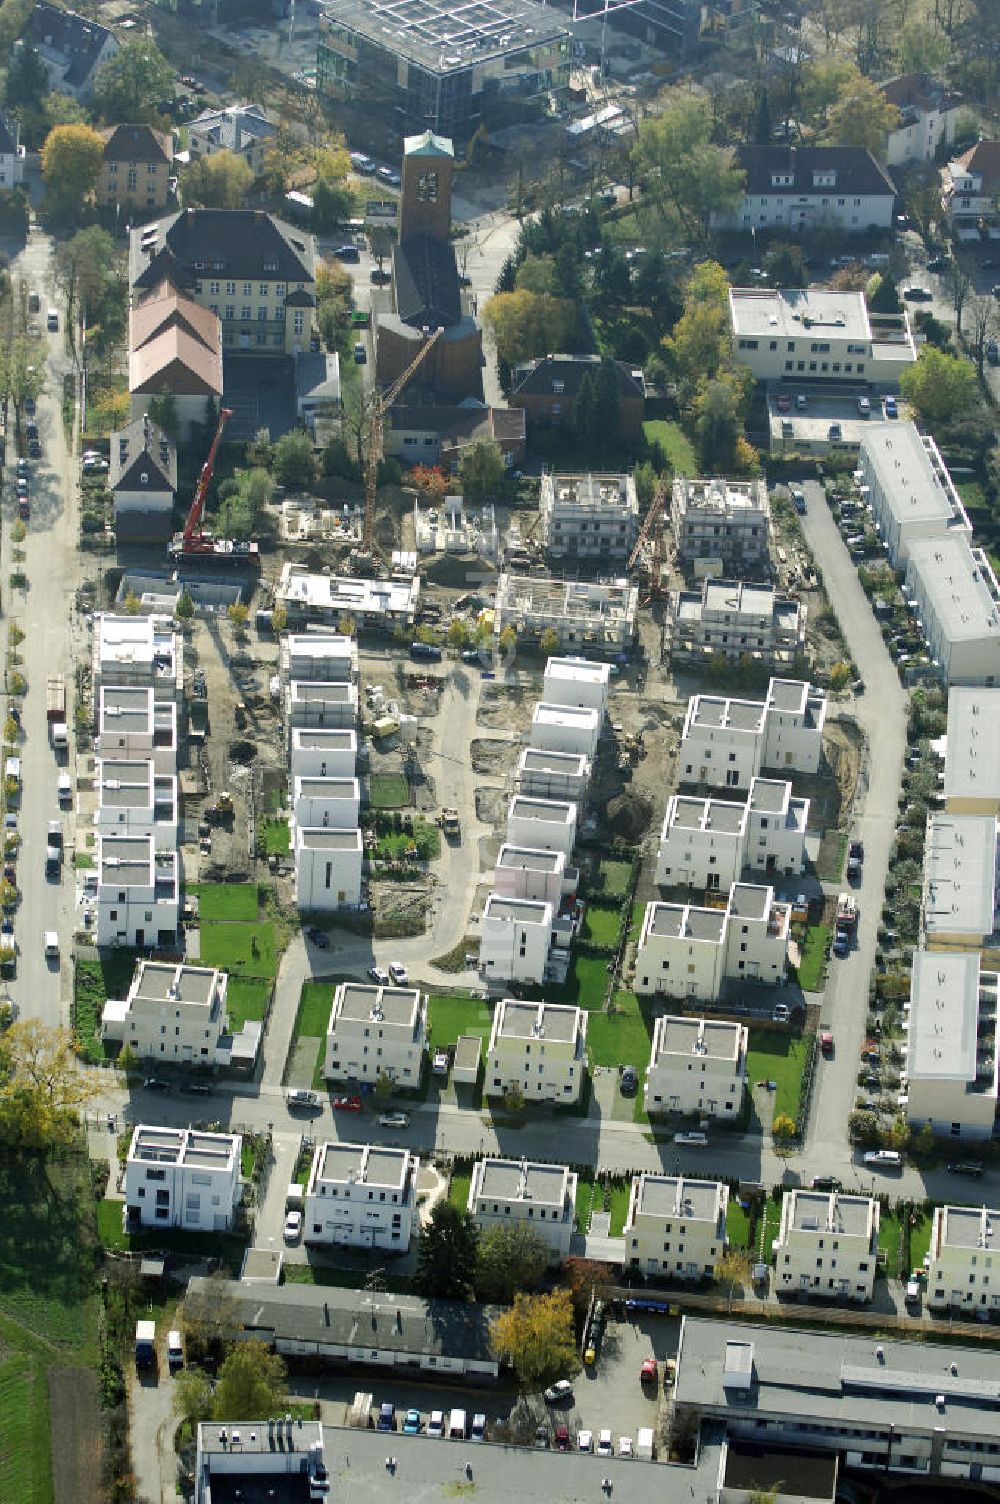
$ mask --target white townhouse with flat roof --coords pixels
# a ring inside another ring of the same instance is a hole
[[[227,1004],[228,974],[214,968],[139,958],[125,999],[108,999],[102,1013],[102,1039],[128,1045],[140,1059],[213,1066],[221,1036],[227,1032]]]
[[[305,1194],[303,1233],[305,1243],[405,1252],[410,1244],[420,1160],[406,1149],[348,1142],[323,1142],[316,1146]]]
[[[806,681],[775,677],[770,680],[765,705],[765,721],[761,763],[763,768],[814,774],[819,770],[822,754],[822,740],[828,706],[825,692]]]
[[[541,478],[539,508],[542,541],[551,560],[587,560],[603,564],[620,563],[628,558],[636,539],[639,527],[639,506],[634,477],[630,474],[608,475],[603,474],[561,475],[545,472]]]
[[[689,698],[679,751],[679,777],[681,782],[728,789],[747,788],[760,770],[764,734],[766,707],[762,702],[710,695],[696,694]]]
[[[1000,678],[1000,585],[985,549],[973,548],[965,535],[952,534],[911,543],[904,586],[927,643],[929,655],[939,669],[946,686],[954,684],[982,684],[992,687]]]
[[[726,1220],[730,1188],[721,1182],[645,1172],[632,1177],[628,1212],[624,1228],[625,1267],[646,1275],[695,1280],[714,1277],[717,1263],[727,1248]]]
[[[361,902],[363,856],[363,839],[359,829],[336,829],[324,827],[305,827],[295,824],[294,832],[295,899],[299,911],[331,912],[344,907],[355,907]]]
[[[917,949],[913,956],[909,1001],[903,1006],[906,1044],[905,1078],[899,1100],[914,1133],[928,1125],[936,1135],[964,1139],[989,1140],[994,1132],[998,1100],[998,1063],[995,1037],[998,1005],[998,973],[984,969],[979,951],[942,952]]]
[[[539,985],[546,980],[558,979],[552,973],[564,970],[568,962],[568,948],[572,935],[572,922],[558,919],[558,906],[549,901],[505,897],[495,890],[488,895],[481,920],[479,961],[481,971],[487,982],[505,983],[514,982]]]
[[[671,522],[678,558],[689,564],[710,560],[736,575],[761,567],[769,561],[770,507],[765,479],[735,480],[718,477],[703,479],[679,476],[673,479],[671,498]]]
[[[698,589],[673,591],[668,607],[669,651],[674,661],[705,665],[720,656],[730,662],[750,661],[774,667],[791,666],[805,651],[806,608],[798,600],[778,595],[771,583],[712,578],[703,580]]]
[[[176,850],[178,830],[177,778],[172,774],[157,774],[152,758],[130,760],[98,757],[95,761],[94,786],[97,796],[94,825],[101,834],[152,835],[157,851]]]
[[[179,884],[177,851],[156,851],[153,835],[106,835],[98,832],[96,840],[97,894],[97,913],[95,939],[98,946],[123,946],[139,949],[153,946],[176,947],[179,909]]]
[[[567,869],[565,856],[561,851],[536,849],[505,842],[500,848],[494,872],[494,894],[502,898],[523,899],[552,904],[553,912],[558,912],[563,896],[575,886],[576,869]]]
[[[101,690],[109,686],[136,686],[152,688],[155,700],[181,701],[183,695],[184,669],[183,642],[174,629],[170,618],[160,615],[124,615],[100,612],[93,617],[93,639],[92,664],[95,705],[99,706]]]
[[[746,1082],[747,1026],[730,1021],[681,1016],[662,1015],[656,1019],[644,1087],[644,1104],[648,1112],[694,1114],[704,1118],[736,1119],[740,1111]]]
[[[783,1194],[779,1235],[774,1244],[776,1289],[780,1293],[796,1293],[863,1303],[872,1299],[877,1264],[880,1206],[875,1198],[835,1191],[827,1192],[796,1188]]]
[[[488,1157],[473,1164],[467,1209],[481,1232],[518,1223],[528,1226],[548,1250],[551,1263],[562,1263],[568,1256],[575,1222],[577,1174],[562,1166],[544,1164],[522,1159],[505,1159]]]
[[[427,1039],[427,999],[417,989],[356,982],[342,982],[334,989],[330,1018],[327,1026],[324,1074],[329,1079],[375,1083],[384,1078],[403,1086],[418,1087],[421,1079],[422,1061]]]
[[[519,755],[516,772],[516,787],[520,793],[533,797],[570,800],[581,804],[586,796],[591,774],[591,762],[582,754],[555,751],[529,746],[522,749]]]
[[[544,850],[560,851],[567,860],[571,857],[576,840],[577,818],[577,805],[570,801],[545,800],[517,794],[511,798],[508,810],[506,833],[508,843]]]
[[[772,887],[739,882],[732,884],[726,908],[712,908],[680,903],[650,902],[646,907],[636,955],[634,987],[638,993],[716,1000],[726,979],[778,985],[785,980],[791,904],[777,900]]]
[[[927,1303],[932,1310],[949,1310],[960,1313],[993,1312],[1000,1310],[1000,1212],[986,1207],[944,1205],[934,1208],[929,1251],[930,1264],[926,1287]]]
[[[294,727],[290,733],[289,772],[291,778],[353,778],[356,770],[358,753],[357,731],[352,728],[320,728]]]
[[[977,686],[950,686],[948,697],[948,712],[944,774],[944,790],[946,809],[949,814],[982,814],[1000,816],[1000,689]]]
[[[485,1068],[485,1096],[502,1096],[510,1086],[517,1086],[527,1100],[572,1103],[579,1099],[586,1067],[586,1042],[587,1014],[575,1006],[500,999],[494,1010]]]
[[[878,530],[894,568],[905,568],[912,543],[922,539],[938,538],[950,533],[971,538],[972,530],[965,508],[932,436],[921,434],[914,422],[876,421],[864,425],[858,460],[858,471],[862,495],[871,509]]]
[[[580,657],[549,657],[544,671],[542,701],[547,704],[594,709],[603,717],[606,711],[610,685],[610,664],[590,661]]]
[[[125,1163],[125,1201],[127,1222],[131,1227],[176,1228],[191,1231],[224,1232],[231,1228],[241,1197],[241,1136],[183,1128],[135,1126]]]
[[[930,951],[946,949],[974,950],[987,946],[997,929],[998,823],[992,816],[962,815],[934,812],[928,817],[924,853],[922,908],[922,926],[924,942]]]
[[[356,777],[320,777],[296,775],[292,779],[292,811],[295,822],[305,827],[328,827],[338,829],[350,829],[359,825],[360,785]]]
[[[356,684],[346,682],[304,681],[292,680],[288,686],[286,700],[287,722],[290,736],[296,728],[321,729],[353,729],[358,720],[358,693]]]
[[[283,680],[356,683],[358,678],[358,645],[354,637],[336,633],[309,631],[301,633],[290,632],[283,635],[280,642],[279,659]]]
[[[95,739],[95,751],[103,758],[131,761],[152,758],[156,775],[174,776],[177,763],[177,707],[176,702],[156,699],[152,687],[110,685],[101,688],[97,697],[97,735]]]
[[[869,311],[863,293],[806,289],[729,288],[729,303],[732,349],[737,363],[747,366],[757,381],[815,386],[826,384],[895,387],[903,373],[915,363],[917,353],[906,313],[874,314]]]
[[[776,872],[788,876],[801,875],[806,863],[805,837],[808,825],[810,800],[793,796],[793,785],[787,780],[757,777],[751,783],[747,809],[746,835],[743,859],[744,867],[755,871]]]
[[[600,736],[603,716],[597,709],[549,704],[543,701],[536,703],[532,716],[529,738],[530,748],[548,752],[559,752],[584,757],[592,764]]]
[[[660,886],[686,885],[711,890],[728,890],[746,867],[792,876],[800,874],[804,865],[809,801],[793,797],[790,782],[754,777],[745,802],[673,794],[669,798],[660,837],[655,879]]]

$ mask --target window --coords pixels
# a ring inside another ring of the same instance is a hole
[[[236,286],[235,282],[230,281],[226,283],[226,294],[229,296],[234,296],[236,292]]]
[[[209,285],[209,291],[210,295],[218,295],[220,291],[220,281],[211,281]]]
[[[266,306],[258,306],[257,313],[257,318],[259,322],[267,321],[268,311]]]
[[[251,307],[247,305],[243,305],[241,308],[241,318],[244,322],[249,321],[252,317],[252,311]]]
[[[266,298],[269,293],[269,288],[267,283],[259,283],[259,294],[262,298]]]
[[[226,320],[235,320],[235,307],[232,303],[225,306],[224,316]]]

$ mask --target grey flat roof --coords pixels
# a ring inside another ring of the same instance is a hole
[[[740,1054],[744,1026],[735,1022],[682,1016],[664,1015],[657,1020],[654,1036],[654,1046],[659,1055],[672,1054],[736,1061]]]
[[[970,1083],[976,1078],[977,1026],[979,1010],[980,959],[979,952],[934,952],[918,949],[913,954],[907,1036],[907,1071],[911,1078]]]
[[[349,800],[359,797],[360,787],[357,778],[313,775],[298,775],[295,780],[297,792],[305,797]]]
[[[400,1190],[404,1188],[411,1161],[410,1152],[404,1148],[342,1142],[326,1142],[317,1146],[315,1172],[310,1178],[310,1184],[321,1181],[340,1185],[349,1183]]]
[[[512,797],[509,808],[509,818],[525,819],[564,824],[569,824],[575,819],[577,811],[576,803],[569,801],[555,801],[519,794]]]
[[[751,811],[764,813],[781,813],[790,799],[792,785],[786,781],[755,777],[751,783],[748,803]]]
[[[420,1006],[420,994],[418,989],[386,986],[370,983],[348,982],[339,984],[334,993],[331,1022],[337,1017],[357,1022],[375,1019],[393,1025],[410,1026],[416,1019]]]
[[[549,922],[552,916],[551,905],[546,901],[506,898],[494,892],[489,894],[484,911],[484,918],[491,918],[525,924],[540,924]]]
[[[1000,800],[1000,688],[970,687],[954,687],[949,691],[946,753],[944,775],[944,790],[946,799]]]
[[[718,1220],[721,1204],[719,1182],[674,1175],[661,1175],[646,1173],[639,1176],[635,1204],[635,1214],[669,1218],[683,1216],[685,1220],[708,1222],[714,1225]]]
[[[579,1025],[579,1009],[570,1005],[520,1002],[505,998],[497,1006],[503,1010],[500,1032],[502,1037],[529,1039],[533,1037],[543,1037],[549,1040],[568,1042],[575,1040]]]
[[[817,339],[829,338],[831,330],[838,340],[871,341],[871,330],[864,293],[805,289],[786,289],[782,290],[731,288],[729,294],[732,328],[735,336],[760,336],[781,339],[800,339],[805,335]],[[804,322],[811,319],[811,327]]]
[[[797,1188],[784,1194],[791,1197],[790,1226],[799,1231],[815,1230],[821,1233],[832,1231],[839,1236],[868,1238],[872,1198],[856,1195]]]
[[[822,698],[821,692],[813,689],[808,682],[799,680],[772,678],[769,684],[767,705],[778,710],[791,713],[804,713],[810,697],[815,694]]]
[[[770,910],[773,893],[771,889],[760,885],[741,883],[734,883],[731,889],[729,899],[729,912],[734,918],[760,920],[766,919]]]
[[[869,466],[877,479],[888,510],[899,525],[916,524],[939,520],[946,526],[954,515],[954,502],[943,485],[932,447],[933,441],[924,440],[914,423],[887,422],[864,425],[860,456],[861,468]]]
[[[942,1248],[982,1249],[988,1252],[993,1252],[1000,1248],[1000,1212],[986,1207],[971,1207],[949,1205],[939,1208],[940,1242]],[[933,1258],[936,1253],[932,1237],[931,1253]]]
[[[669,936],[721,943],[726,923],[726,914],[724,910],[708,909],[690,905],[655,902],[651,905],[653,911],[648,933],[655,936]]]
[[[562,1208],[566,1194],[567,1174],[565,1167],[510,1159],[486,1159],[482,1163],[478,1181],[478,1199],[510,1202],[528,1200],[535,1204]]]
[[[938,538],[913,540],[909,546],[908,576],[915,577],[949,642],[973,641],[983,638],[992,639],[996,647],[997,658],[996,667],[1000,673],[1000,611],[997,599],[997,583],[985,552],[972,548],[965,534],[953,533]]]
[[[297,727],[292,729],[292,742],[305,749],[326,750],[356,750],[357,732],[353,729],[317,728]]]
[[[720,728],[725,727],[752,733],[759,733],[764,728],[765,706],[763,702],[742,700],[706,695],[693,696],[692,719],[693,725]]]
[[[585,776],[588,766],[588,760],[584,754],[553,751],[527,747],[522,749],[519,759],[519,769],[531,772],[549,772],[577,776]]]
[[[129,1158],[141,1161],[182,1166],[189,1165],[196,1168],[224,1170],[230,1167],[239,1141],[239,1135],[212,1133],[184,1128],[158,1127],[140,1125],[135,1128],[129,1150]]]
[[[359,829],[336,829],[324,827],[297,827],[297,837],[300,841],[301,846],[307,849],[321,849],[351,851],[362,851],[362,837]]]
[[[184,964],[175,964],[142,959],[137,962],[130,992],[136,996],[158,1002],[176,1001],[186,1005],[206,1005],[211,1004],[220,975],[215,969]]]
[[[679,795],[671,800],[668,813],[671,817],[671,828],[700,829],[731,833],[739,833],[744,826],[747,806],[730,801]]]
[[[551,40],[570,36],[566,21],[531,0],[478,0],[472,5],[442,0],[333,0],[325,6],[325,15],[332,23],[348,26],[379,46],[435,74],[458,72],[496,56],[506,56]]]
[[[527,870],[552,873],[561,869],[564,865],[565,860],[562,852],[540,850],[523,846],[504,843],[500,849],[496,864],[498,868],[518,870]]]
[[[924,862],[924,927],[928,936],[951,932],[966,933],[973,936],[988,936],[994,927],[997,845],[997,821],[990,815],[955,815],[935,812],[928,818]]]

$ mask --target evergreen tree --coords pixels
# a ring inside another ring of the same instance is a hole
[[[469,1214],[448,1201],[441,1201],[434,1208],[420,1238],[415,1283],[418,1290],[427,1298],[465,1299],[473,1286],[476,1275],[478,1251],[478,1234],[476,1226]]]
[[[750,124],[750,132],[752,143],[759,145],[766,145],[770,143],[772,132],[772,122],[767,88],[762,88],[757,95]]]

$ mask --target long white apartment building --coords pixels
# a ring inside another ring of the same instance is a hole
[[[704,907],[685,903],[650,902],[646,907],[635,960],[635,990],[644,995],[656,994],[716,1001],[726,980],[780,985],[785,979],[791,905],[776,898],[772,887],[745,883],[733,883],[725,908]]]
[[[977,686],[954,686],[949,689],[944,776],[945,808],[949,814],[971,814],[1000,816],[1000,689]]]
[[[695,1280],[714,1277],[717,1263],[727,1249],[726,1221],[730,1187],[720,1182],[681,1176],[644,1172],[632,1178],[628,1213],[624,1227],[625,1267],[646,1275]]]
[[[416,1203],[416,1191],[420,1160],[406,1149],[346,1142],[317,1144],[306,1188],[303,1233],[305,1243],[404,1252],[409,1246]]]
[[[530,747],[539,751],[558,752],[584,757],[589,764],[593,763],[601,731],[603,717],[596,709],[549,704],[542,701],[536,703],[532,716],[529,738]]]
[[[98,612],[93,617],[92,671],[95,706],[99,706],[100,691],[107,686],[136,686],[152,688],[156,700],[180,701],[183,694],[184,670],[183,641],[173,629],[170,618],[158,615],[130,615]]]
[[[507,841],[514,845],[531,847],[541,850],[561,852],[567,860],[571,857],[576,840],[577,828],[577,806],[575,802],[539,799],[517,794],[510,799],[506,830]]]
[[[105,685],[97,693],[95,750],[102,758],[132,760],[152,759],[156,775],[173,775],[176,769],[178,745],[177,732],[177,704],[171,700],[157,700],[152,686]]]
[[[763,768],[810,773],[819,771],[827,707],[826,695],[806,681],[772,678],[764,702],[700,694],[689,698],[679,755],[680,782],[723,788],[746,788]]]
[[[94,787],[97,798],[94,820],[95,829],[103,835],[121,834],[141,836],[152,835],[156,851],[176,850],[178,833],[177,779],[173,773],[157,773],[152,759],[132,760],[98,757],[95,761]]]
[[[354,778],[358,755],[357,731],[352,728],[329,729],[321,728],[294,727],[291,731],[289,749],[289,774],[291,778]]]
[[[360,627],[391,631],[398,627],[409,629],[413,626],[418,608],[421,581],[419,575],[381,579],[364,579],[354,576],[338,576],[310,571],[304,564],[286,562],[282,568],[275,595],[276,602],[285,608],[289,625],[292,629],[312,623],[336,628],[346,616]]]
[[[215,968],[139,959],[125,999],[108,999],[102,1012],[102,1039],[129,1047],[142,1059],[209,1066],[215,1064],[220,1038],[226,1033],[228,974]]]
[[[660,837],[655,880],[661,886],[684,885],[726,892],[747,867],[788,876],[801,874],[805,860],[805,836],[808,822],[809,800],[794,798],[790,782],[754,777],[745,802],[676,794],[669,797]]]
[[[729,306],[733,356],[760,381],[805,384],[811,387],[858,384],[893,388],[918,357],[906,314],[874,314],[869,310],[863,293],[806,289],[729,288]]]
[[[361,902],[363,858],[363,838],[359,829],[336,829],[325,827],[304,827],[296,824],[293,833],[293,853],[295,869],[295,902],[300,911],[331,912],[341,908],[357,907]]]
[[[297,728],[324,729],[350,729],[355,727],[358,719],[358,694],[356,684],[347,682],[303,681],[294,680],[289,683],[286,700],[287,723],[291,734]]]
[[[96,839],[97,909],[95,940],[98,946],[122,946],[138,949],[155,946],[176,947],[179,911],[179,883],[178,860],[176,851],[156,851],[153,835],[105,835],[99,832]]]
[[[512,982],[539,985],[545,981],[563,982],[567,973],[574,928],[572,919],[559,916],[559,906],[550,901],[503,896],[498,890],[487,896],[480,927],[479,967],[487,982],[498,984]]]
[[[858,474],[862,494],[873,513],[876,525],[894,568],[905,569],[912,544],[919,540],[938,538],[951,534],[971,538],[972,528],[960,497],[932,436],[921,434],[914,423],[884,422],[865,423],[858,461]]]
[[[639,506],[635,482],[631,474],[556,475],[547,471],[541,478],[539,509],[542,539],[550,559],[587,560],[602,564],[627,560],[637,537],[639,525]]]
[[[718,572],[725,571],[740,574],[760,568],[769,561],[770,508],[766,482],[763,478],[746,481],[720,478],[700,479],[679,476],[674,478],[671,496],[671,524],[678,558],[691,565],[710,565]]]
[[[554,631],[560,651],[591,649],[599,653],[619,653],[628,650],[635,640],[638,608],[638,588],[624,579],[603,582],[567,581],[503,571],[498,580],[495,603],[494,628],[497,640],[505,626],[511,625],[520,636],[536,642],[549,630]]]
[[[986,1207],[945,1205],[934,1208],[929,1251],[930,1263],[926,1288],[927,1303],[932,1310],[947,1310],[968,1315],[980,1312],[993,1313],[1000,1309],[1000,1211]]]
[[[880,1204],[872,1197],[835,1191],[824,1192],[797,1187],[783,1194],[779,1234],[774,1244],[776,1289],[780,1293],[792,1293],[865,1303],[872,1299],[877,1264]]]
[[[305,681],[356,683],[358,678],[358,648],[356,638],[342,634],[317,631],[300,633],[290,632],[282,635],[279,652],[279,662],[283,679],[288,683],[294,680]]]
[[[928,653],[940,671],[945,685],[995,685],[1000,679],[1000,585],[985,549],[972,547],[966,535],[954,533],[931,539],[915,540],[910,545],[905,578],[905,592],[927,642]]]
[[[572,1103],[579,1099],[586,1067],[587,1014],[575,1006],[521,1001],[503,998],[495,1006],[486,1058],[484,1094],[489,1097],[503,1096],[510,1086],[516,1086],[527,1100]]]
[[[669,608],[670,656],[676,661],[691,664],[706,664],[718,656],[734,663],[746,660],[774,667],[791,666],[806,650],[806,609],[799,601],[779,595],[770,583],[713,578],[705,579],[698,589],[673,592]]]
[[[551,1264],[562,1262],[568,1257],[575,1220],[575,1206],[578,1176],[565,1167],[518,1159],[486,1158],[476,1162],[473,1167],[467,1205],[468,1212],[482,1232],[519,1223],[529,1227],[548,1251]]]
[[[649,1113],[696,1114],[700,1117],[735,1120],[741,1108],[746,1081],[748,1032],[746,1026],[734,1022],[684,1016],[662,1015],[656,1019],[644,1087],[644,1105]]]
[[[917,949],[913,956],[909,1002],[903,1006],[906,1037],[906,1065],[900,1101],[914,1133],[928,1125],[937,1136],[989,1140],[993,1134],[998,1102],[998,1066],[996,1040],[998,1001],[998,974],[983,967],[979,951],[932,951]]]
[[[584,754],[548,750],[533,746],[521,748],[516,769],[516,785],[520,793],[530,797],[570,800],[581,804],[586,796],[592,769],[590,760]]]
[[[360,784],[356,777],[318,777],[297,775],[292,778],[292,810],[295,823],[304,827],[326,827],[338,829],[351,829],[358,826],[360,806]]]
[[[542,701],[548,704],[597,710],[602,718],[606,712],[610,686],[610,664],[590,661],[579,657],[548,657],[544,673]]]
[[[505,842],[500,849],[495,867],[493,891],[499,897],[511,899],[524,899],[550,904],[556,914],[564,896],[576,889],[577,869],[567,867],[566,858],[562,851],[539,849]]]
[[[148,1228],[176,1228],[192,1231],[225,1232],[231,1228],[241,1197],[241,1158],[242,1140],[240,1135],[198,1131],[188,1128],[138,1126],[134,1130],[126,1158],[125,1173],[126,1218],[130,1226]]]
[[[422,1061],[427,1039],[427,998],[416,989],[355,982],[342,982],[334,990],[330,1018],[327,1026],[324,1074],[328,1079],[376,1083],[383,1077],[402,1086],[418,1087],[421,1079]]]
[[[956,815],[936,811],[928,817],[923,863],[922,926],[925,945],[931,950],[977,949],[990,945],[998,929],[997,902],[998,826],[996,819],[988,815]]]

